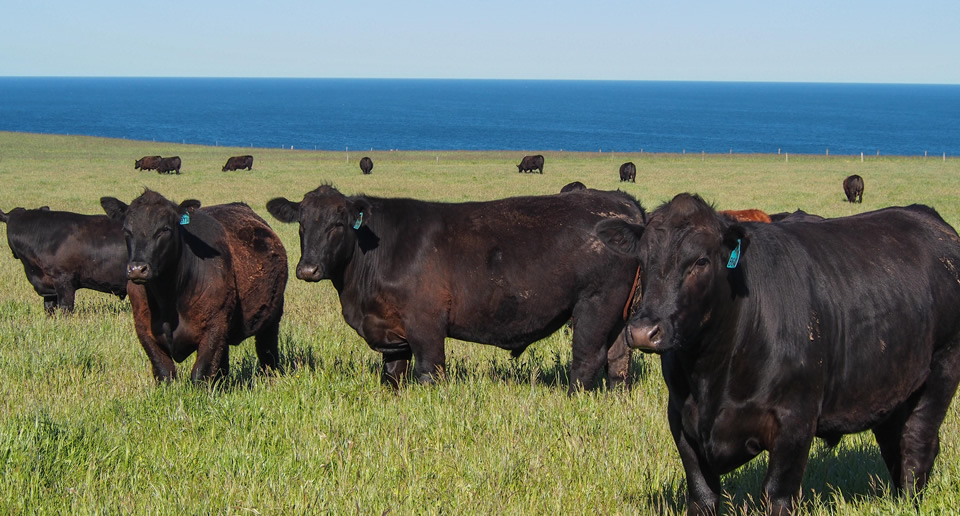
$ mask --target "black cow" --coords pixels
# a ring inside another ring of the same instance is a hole
[[[561,188],[560,192],[562,193],[579,191],[586,190],[586,186],[582,182],[578,181],[573,182],[569,183]]]
[[[661,355],[663,375],[669,390],[668,421],[686,473],[688,513],[716,513],[721,495],[720,477],[767,449],[769,464],[763,485],[768,511],[777,514],[792,511],[814,436],[834,446],[843,435],[872,429],[896,489],[909,497],[922,493],[939,448],[938,431],[960,380],[960,245],[957,234],[933,209],[919,205],[893,208],[842,218],[783,224],[737,223],[723,217],[698,197],[683,193],[651,214],[646,227],[619,221],[602,222],[596,227],[601,239],[627,256],[640,258],[642,269],[642,302],[624,332],[630,346]]]
[[[159,165],[158,163],[157,172],[160,173],[168,173],[175,172],[176,174],[180,174],[181,160],[182,159],[178,156],[171,157],[161,158]]]
[[[252,170],[253,160],[254,160],[252,155],[245,155],[241,156],[236,156],[230,157],[222,168],[222,172],[228,171],[243,170],[241,169]]]
[[[864,188],[864,182],[862,177],[855,174],[844,179],[843,184],[843,189],[848,202],[853,203],[855,202],[860,203],[862,202],[862,196]]]
[[[619,171],[620,181],[622,182],[627,181],[631,182],[635,182],[636,174],[636,165],[632,162],[626,162],[621,165]]]
[[[543,173],[544,157],[541,155],[529,155],[523,157],[520,164],[517,165],[519,173],[523,173],[528,172],[532,173],[534,170],[538,170],[541,175]]]
[[[148,190],[128,205],[112,197],[101,198],[102,207],[113,218],[122,221],[127,253],[125,272],[130,281],[128,287],[137,335],[152,365],[154,377],[159,382],[173,380],[176,376],[175,362],[181,362],[196,350],[197,356],[191,375],[193,381],[226,375],[229,367],[228,345],[236,345],[251,336],[256,336],[256,351],[261,367],[276,368],[278,356],[278,334],[288,270],[285,248],[271,228],[245,204],[238,203],[200,208],[200,201],[189,200],[177,205],[155,192]]]
[[[778,223],[788,223],[800,221],[807,221],[811,222],[816,221],[825,220],[825,218],[815,214],[810,214],[798,208],[795,212],[782,212],[769,215],[771,222]]]
[[[326,184],[305,195],[302,203],[276,197],[267,204],[268,212],[283,222],[300,222],[301,254],[296,277],[308,281],[331,280],[339,295],[344,318],[373,349],[383,354],[382,382],[397,386],[405,378],[410,357],[416,357],[414,372],[420,382],[431,382],[445,373],[445,337],[495,345],[519,355],[530,344],[551,334],[574,317],[573,354],[570,390],[592,385],[600,369],[606,364],[611,385],[627,379],[629,354],[617,338],[623,326],[623,310],[637,272],[637,263],[606,249],[593,233],[594,224],[608,217],[618,217],[638,223],[644,221],[644,211],[637,201],[625,193],[592,191],[537,197],[519,197],[487,202],[447,203],[361,196],[348,197]]]
[[[52,211],[45,207],[40,209],[15,208],[8,213],[0,212],[0,221],[7,223],[7,240],[14,257],[22,262],[28,280],[39,295],[43,297],[46,312],[51,315],[58,306],[67,311],[73,311],[76,290],[84,288],[117,295],[122,299],[126,296],[126,251],[120,224],[103,215],[86,215],[61,211]]]
[[[158,156],[145,156],[140,159],[135,161],[135,168],[142,171],[149,170],[156,170],[159,166],[161,160],[161,156],[157,155]]]
[[[361,170],[364,175],[370,174],[373,168],[373,163],[370,157],[363,157],[359,163]]]

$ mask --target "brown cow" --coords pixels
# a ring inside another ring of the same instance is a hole
[[[719,212],[723,215],[729,217],[738,222],[756,222],[771,223],[772,221],[770,216],[761,210],[757,209],[746,209],[742,210],[723,210]]]
[[[276,368],[278,360],[278,335],[288,271],[286,252],[280,240],[270,227],[245,204],[237,203],[200,208],[200,201],[189,200],[177,205],[155,192],[148,190],[128,205],[112,197],[100,198],[103,209],[113,218],[122,220],[128,255],[126,270],[129,281],[127,290],[131,303],[137,335],[152,365],[155,379],[159,382],[173,380],[177,375],[174,361],[181,362],[196,350],[197,356],[191,375],[194,381],[228,374],[228,345],[236,345],[251,336],[256,336],[256,351],[261,367]]]
[[[135,169],[143,171],[148,170],[156,170],[159,166],[161,160],[161,156],[156,155],[154,156],[145,156],[140,159],[135,161]]]

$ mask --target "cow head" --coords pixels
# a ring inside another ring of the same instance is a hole
[[[749,243],[742,226],[721,216],[697,195],[681,194],[652,213],[647,226],[635,225],[619,219],[601,221],[596,228],[597,235],[607,246],[620,253],[639,258],[642,271],[642,304],[627,323],[626,335],[629,346],[647,351],[661,353],[696,341],[700,332],[723,314],[736,290],[733,286],[742,266],[739,262]]]
[[[174,266],[179,259],[182,244],[179,226],[189,222],[190,215],[201,205],[198,200],[186,200],[178,206],[158,193],[147,189],[143,194],[128,205],[112,197],[101,197],[101,205],[109,217],[121,220],[128,253],[127,278],[135,283],[144,284],[155,279],[167,270]]]
[[[348,262],[356,245],[357,234],[370,218],[370,205],[364,198],[348,198],[331,186],[324,185],[306,194],[301,202],[294,202],[281,197],[270,200],[266,206],[269,213],[278,220],[286,223],[299,222],[301,257],[296,270],[297,278],[307,281],[319,281],[325,279],[332,279],[334,274]]]

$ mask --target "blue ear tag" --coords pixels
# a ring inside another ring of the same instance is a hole
[[[181,225],[188,225],[190,221],[190,217],[188,213],[184,213],[181,217],[179,223]]]
[[[739,262],[741,250],[741,239],[737,239],[738,244],[731,254],[726,267],[730,269],[736,268]]]
[[[354,231],[355,230],[359,230],[362,224],[363,216],[363,212],[360,212],[358,219],[355,222],[353,226]]]

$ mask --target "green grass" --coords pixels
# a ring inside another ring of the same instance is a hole
[[[668,514],[683,512],[684,476],[665,421],[666,392],[655,356],[634,356],[634,390],[566,395],[571,339],[566,329],[533,346],[518,360],[488,345],[448,342],[448,381],[434,387],[409,386],[397,394],[378,385],[379,358],[343,321],[330,283],[312,284],[290,279],[281,331],[282,374],[258,375],[252,342],[232,348],[230,379],[217,387],[193,385],[184,380],[158,388],[134,332],[128,302],[87,290],[79,291],[75,315],[47,317],[18,263],[4,250],[0,264],[0,513],[290,514],[295,513]],[[81,137],[0,133],[0,209],[40,206],[99,214],[99,198],[107,194],[129,202],[147,186],[176,201],[195,197],[207,204],[244,200],[272,224],[286,245],[292,269],[300,256],[297,228],[274,221],[264,210],[266,200],[281,195],[296,199],[325,181],[345,192],[451,201],[494,199],[512,195],[553,193],[574,179],[599,189],[624,188],[651,209],[680,191],[696,191],[722,209],[759,208],[769,212],[804,210],[829,217],[917,202],[933,205],[954,226],[960,225],[960,160],[860,156],[684,155],[547,152],[544,175],[516,174],[521,152],[340,152],[208,147]],[[802,511],[811,514],[915,514],[912,504],[900,502],[887,492],[889,480],[871,435],[847,436],[836,449],[815,445],[804,481]],[[942,429],[942,451],[921,509],[925,513],[952,513],[960,503],[960,422],[953,406]],[[725,477],[727,513],[756,511],[765,465],[762,458]],[[147,154],[179,155],[184,159],[181,177],[133,171],[133,160]],[[854,172],[866,178],[863,205],[843,203],[841,180]],[[228,156],[249,153],[255,156],[254,171],[219,172]],[[616,170],[627,159],[637,164],[637,184],[619,184]],[[364,154],[374,158],[374,174],[362,177],[357,163]],[[192,357],[180,367],[188,372]]]

